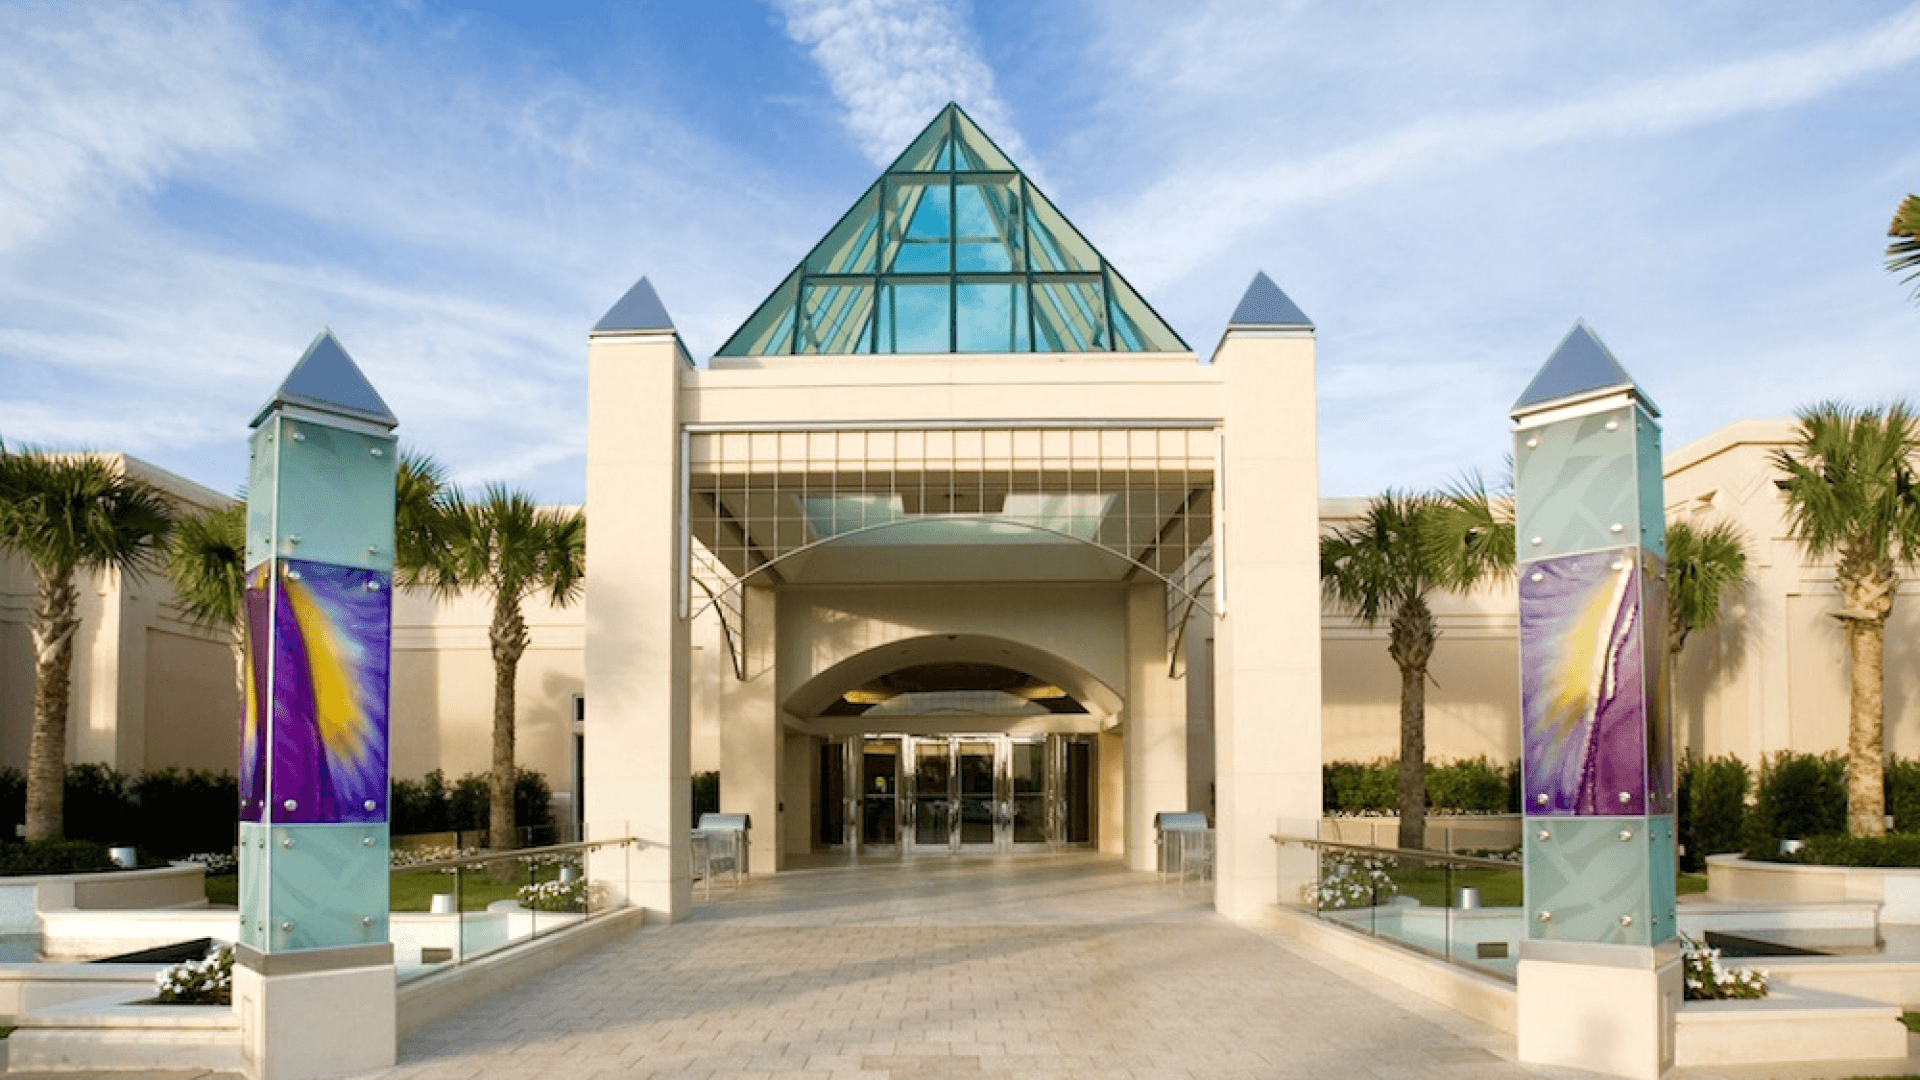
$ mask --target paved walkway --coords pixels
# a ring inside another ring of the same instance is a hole
[[[1075,855],[927,861],[784,874],[696,904],[694,916],[680,925],[631,934],[599,952],[405,1039],[392,1080],[563,1076],[895,1080],[950,1077],[1235,1078],[1504,1078],[1542,1075],[1510,1061],[1510,1040],[1354,969],[1218,918],[1203,890],[1183,894],[1107,859]]]

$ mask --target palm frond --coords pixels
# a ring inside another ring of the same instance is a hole
[[[1920,418],[1906,402],[1896,401],[1881,407],[1865,408],[1828,400],[1802,409],[1797,413],[1800,423],[1794,444],[1773,453],[1773,464],[1780,471],[1790,534],[1815,558],[1831,554],[1912,563],[1920,560],[1920,482],[1915,475],[1920,458]]]
[[[1666,577],[1668,610],[1677,632],[1683,636],[1717,622],[1724,600],[1747,584],[1747,558],[1745,533],[1734,523],[1721,518],[1703,525],[1683,517],[1666,523]]]
[[[168,546],[166,572],[174,584],[179,604],[193,620],[214,629],[231,629],[243,620],[245,609],[246,507],[244,501],[187,517],[177,524]]]
[[[1421,540],[1423,555],[1439,585],[1451,592],[1466,593],[1485,581],[1512,575],[1516,558],[1516,539],[1510,478],[1503,491],[1491,495],[1483,475],[1471,470],[1449,485],[1434,500],[1423,522]]]
[[[31,448],[0,454],[0,491],[5,492],[6,512],[0,515],[0,548],[11,549],[44,571],[62,574],[78,569],[114,569],[136,579],[161,564],[164,542],[174,523],[174,506],[164,493],[150,483],[128,475],[104,458],[87,454],[60,454]]]
[[[1436,504],[1431,494],[1389,491],[1370,500],[1359,521],[1322,536],[1320,543],[1320,574],[1324,596],[1366,625],[1372,625],[1411,598],[1422,597],[1437,583],[1422,548],[1422,522]]]
[[[1890,224],[1888,235],[1893,239],[1886,252],[1888,270],[1896,274],[1905,273],[1902,282],[1914,284],[1914,298],[1920,301],[1920,195],[1910,194],[1901,202]]]

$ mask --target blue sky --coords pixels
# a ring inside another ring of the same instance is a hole
[[[596,3],[83,3],[0,0],[0,438],[46,445],[124,450],[223,491],[243,482],[246,425],[321,326],[332,327],[402,420],[402,438],[439,456],[464,481],[505,480],[557,502],[583,493],[586,328],[641,274],[652,278],[696,358],[709,356],[942,103],[958,99],[1204,357],[1253,272],[1268,271],[1318,323],[1321,492],[1339,496],[1442,483],[1469,467],[1499,470],[1510,404],[1574,319],[1584,316],[1664,410],[1670,449],[1743,417],[1778,415],[1825,396],[1866,402],[1919,393],[1920,307],[1881,264],[1891,212],[1920,179],[1920,6],[1873,3],[991,3],[808,0]]]

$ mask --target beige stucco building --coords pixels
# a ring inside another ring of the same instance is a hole
[[[1397,751],[1398,674],[1377,631],[1320,604],[1316,537],[1364,510],[1364,500],[1318,498],[1312,324],[1276,285],[1258,274],[1210,353],[1192,350],[958,109],[949,109],[901,156],[714,357],[696,365],[645,278],[590,333],[587,486],[590,569],[584,604],[565,610],[529,603],[531,643],[518,668],[518,760],[550,778],[562,822],[648,839],[635,899],[669,918],[688,910],[689,774],[718,770],[725,809],[752,815],[753,870],[772,871],[825,853],[883,858],[1082,845],[1151,866],[1156,813],[1203,810],[1219,825],[1217,903],[1241,915],[1274,898],[1276,827],[1309,829],[1319,814],[1321,761],[1389,757]],[[1749,536],[1753,582],[1683,654],[1674,696],[1681,745],[1703,754],[1839,749],[1846,739],[1846,660],[1830,575],[1789,540],[1768,455],[1792,436],[1787,420],[1742,422],[1666,454],[1667,514],[1729,517]],[[70,758],[121,768],[234,767],[238,716],[227,639],[183,619],[164,581],[104,578],[83,592],[85,621],[76,652]],[[392,766],[395,777],[480,772],[488,766],[492,681],[484,598],[444,601],[404,592],[394,605]],[[1509,585],[1434,601],[1441,631],[1427,704],[1432,758],[1519,756],[1515,597]],[[0,763],[23,766],[31,711],[30,572],[0,557]],[[1887,632],[1888,749],[1920,756],[1920,614],[1910,586]],[[190,507],[218,504],[220,495],[127,458]]]

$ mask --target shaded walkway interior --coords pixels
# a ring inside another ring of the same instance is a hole
[[[1214,915],[1204,889],[1182,893],[1105,856],[1076,854],[912,861],[782,874],[697,904],[693,918],[672,927],[651,928],[404,1040],[397,1077],[832,1077],[854,1080],[937,1077],[1491,1077],[1535,1075],[1503,1058],[1505,1038],[1472,1026]]]

